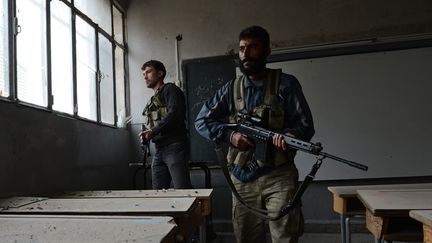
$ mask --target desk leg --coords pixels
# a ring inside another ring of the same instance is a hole
[[[345,220],[345,229],[346,239],[346,243],[351,243],[350,225],[350,217],[346,217]]]
[[[432,227],[426,224],[423,224],[424,243],[432,243]]]
[[[206,229],[207,225],[206,218],[205,215],[203,218],[202,216],[202,221],[200,227],[200,243],[205,243],[206,241]]]
[[[342,214],[340,215],[340,219],[341,235],[341,242],[343,243],[347,243],[346,240],[346,228],[345,223],[346,217]]]

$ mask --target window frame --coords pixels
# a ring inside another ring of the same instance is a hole
[[[115,128],[122,128],[118,122],[117,105],[117,94],[116,87],[117,82],[115,61],[116,59],[115,51],[117,47],[123,49],[123,79],[126,116],[130,116],[129,88],[127,54],[128,56],[127,43],[125,34],[126,12],[116,0],[106,0],[110,3],[111,24],[111,35],[103,29],[88,16],[74,6],[74,0],[46,0],[46,11],[45,15],[46,33],[46,53],[47,57],[46,61],[47,69],[47,106],[42,106],[23,101],[18,99],[17,88],[17,36],[20,29],[16,13],[16,0],[8,1],[7,12],[8,16],[8,49],[9,65],[8,64],[9,72],[9,96],[5,97],[1,96],[0,101],[14,103],[57,114],[75,119]],[[73,88],[72,92],[73,100],[73,114],[59,111],[53,109],[53,101],[51,46],[51,1],[57,1],[61,2],[71,9],[72,60],[72,70]],[[84,117],[78,115],[77,73],[76,26],[76,19],[77,15],[94,29],[96,37],[94,42],[96,65],[95,81],[96,85],[96,94],[97,118],[94,120]],[[112,75],[112,91],[113,99],[112,106],[114,113],[114,124],[102,122],[101,117],[102,108],[101,106],[100,73],[99,34],[103,35],[111,44],[112,49],[111,53]],[[115,8],[121,13],[122,19],[123,44],[116,41],[114,37],[114,23],[113,8]]]
[[[4,10],[7,16],[6,17],[4,24],[6,25],[7,29],[3,33],[3,34],[7,34],[7,38],[8,40],[6,45],[5,46],[6,48],[2,51],[4,51],[3,55],[8,57],[7,63],[4,67],[4,68],[7,73],[4,77],[8,79],[9,80],[4,80],[4,84],[8,83],[8,96],[0,95],[0,100],[6,101],[10,101],[12,87],[10,86],[12,85],[11,78],[12,54],[11,49],[12,51],[12,42],[10,38],[12,32],[11,27],[11,22],[10,13],[13,6],[11,5],[13,4],[8,1],[6,1],[6,6]],[[3,39],[4,35],[0,37]]]

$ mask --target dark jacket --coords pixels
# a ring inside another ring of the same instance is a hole
[[[165,83],[158,92],[159,97],[162,103],[166,105],[167,111],[166,115],[162,117],[156,126],[152,128],[153,132],[155,135],[151,140],[158,146],[163,146],[175,142],[186,141],[187,137],[186,118],[186,112],[185,97],[181,89],[174,84],[170,83]]]

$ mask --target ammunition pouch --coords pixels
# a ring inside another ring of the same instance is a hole
[[[161,100],[158,93],[157,93],[153,96],[152,96],[149,102],[146,106],[144,110],[143,114],[147,119],[147,124],[148,124],[150,128],[156,127],[158,123],[167,113],[167,109],[165,105]]]
[[[279,93],[280,78],[281,70],[268,69],[267,77],[265,81],[264,94],[262,105],[255,107],[252,114],[260,118],[262,122],[261,127],[268,128],[273,131],[278,132],[284,128],[284,123],[285,113],[282,102],[280,102],[278,97]],[[227,157],[228,165],[233,171],[243,169],[251,172],[252,169],[245,168],[245,165],[251,163],[254,159],[253,153],[266,153],[266,160],[258,160],[255,162],[259,168],[276,167],[286,163],[290,163],[294,162],[295,150],[290,148],[286,151],[283,151],[274,147],[270,141],[266,141],[267,144],[262,144],[254,146],[266,150],[264,151],[240,151],[231,145],[229,148]],[[233,83],[233,98],[236,111],[245,113],[244,90],[244,76],[239,76]],[[229,118],[230,123],[239,123],[239,118],[234,115]],[[252,178],[255,176],[249,176]],[[238,179],[242,181],[239,177]]]

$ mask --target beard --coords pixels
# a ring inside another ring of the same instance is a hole
[[[243,74],[247,76],[255,75],[259,73],[265,69],[266,63],[266,57],[264,56],[260,56],[262,57],[254,58],[245,58],[244,60],[240,60],[240,69]],[[252,62],[252,63],[249,67],[245,67],[244,64],[246,62]]]
[[[146,82],[147,88],[153,89],[155,87],[157,83],[157,81],[151,80],[148,81],[150,82]]]

